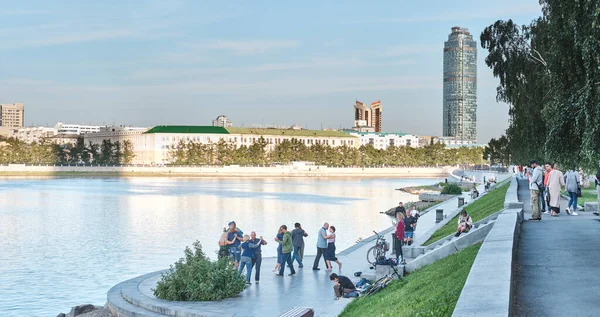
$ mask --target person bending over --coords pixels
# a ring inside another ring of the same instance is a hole
[[[330,280],[334,282],[335,284],[334,286],[335,300],[339,300],[344,294],[348,294],[353,292],[354,290],[355,292],[355,286],[354,284],[348,277],[344,276],[339,276],[335,273],[330,274]]]

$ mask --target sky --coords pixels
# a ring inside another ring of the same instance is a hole
[[[540,15],[538,0],[397,1],[142,1],[3,1],[0,13],[0,103],[24,102],[25,106],[25,123],[29,126],[52,126],[58,122],[101,125],[106,124],[143,126],[166,125],[208,125],[220,114],[228,116],[235,126],[251,126],[255,124],[299,125],[312,129],[350,127],[354,124],[353,106],[356,99],[368,103],[381,99],[383,110],[383,131],[423,135],[442,135],[442,84],[443,46],[453,26],[468,27],[479,45],[479,35],[484,28],[499,19],[511,19],[524,25]],[[485,64],[485,51],[479,46],[478,55],[478,142],[483,143],[502,134],[508,125],[508,106],[495,101],[497,81]]]

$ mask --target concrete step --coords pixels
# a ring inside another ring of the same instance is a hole
[[[119,286],[115,286],[108,292],[107,299],[107,307],[113,316],[124,317],[161,317],[168,316],[144,309],[140,307],[134,305],[128,302],[122,297],[120,289],[115,288]]]

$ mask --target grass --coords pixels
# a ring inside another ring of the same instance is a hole
[[[474,223],[503,209],[504,207],[505,196],[510,184],[509,182],[493,190],[484,196],[469,205],[465,206],[465,209],[472,218]],[[445,225],[434,233],[422,246],[427,246],[451,234],[456,232],[456,229],[459,215],[457,215]]]
[[[577,200],[578,205],[582,205],[583,206],[585,202],[597,202],[598,200],[597,192],[595,187],[592,183],[589,188],[581,188],[582,192],[582,197],[578,197],[578,202]],[[568,198],[568,194],[566,191],[562,191],[562,194],[567,196]]]
[[[340,317],[385,316],[451,316],[481,244],[476,244],[461,251],[431,264],[406,276],[401,280],[391,282],[387,287],[376,294],[363,298],[356,299],[349,304],[342,313]]]

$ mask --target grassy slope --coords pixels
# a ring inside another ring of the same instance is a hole
[[[510,182],[493,190],[473,203],[466,206],[465,209],[471,216],[474,223],[490,215],[503,209],[506,192],[510,184]],[[444,226],[435,232],[423,245],[426,246],[435,242],[455,232],[459,215],[457,215]]]
[[[597,198],[598,198],[596,189],[592,182],[590,188],[582,188],[582,197],[578,197],[578,205],[579,205],[583,206],[585,202],[597,202]],[[562,193],[563,194],[567,196],[569,196],[567,192],[563,190]]]
[[[344,317],[381,316],[451,316],[481,244],[477,244],[436,262],[410,274],[400,281],[394,281],[378,293],[365,298],[356,299],[348,305],[340,316]]]

